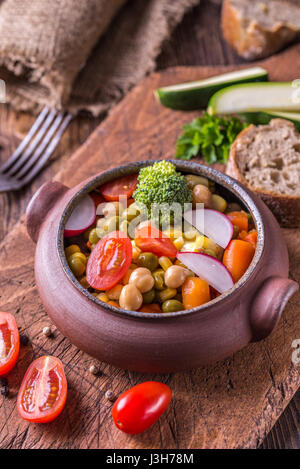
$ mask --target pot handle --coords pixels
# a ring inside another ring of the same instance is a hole
[[[36,243],[38,239],[40,228],[48,213],[53,207],[59,198],[60,198],[70,189],[59,182],[55,181],[51,181],[43,184],[32,197],[27,207],[26,212],[26,225],[27,231],[32,240]]]
[[[258,341],[264,339],[271,333],[278,323],[288,301],[296,292],[299,288],[298,283],[292,280],[280,277],[274,276],[264,281],[258,292],[251,306],[250,320],[252,331],[252,342]]]

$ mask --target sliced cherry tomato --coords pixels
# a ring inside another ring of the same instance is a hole
[[[151,252],[159,256],[176,257],[177,250],[169,237],[168,237],[159,230],[151,225],[147,225],[136,229],[135,236],[135,243],[142,251]]]
[[[115,231],[103,237],[96,245],[92,251],[88,261],[86,272],[86,277],[89,284],[94,288],[100,290],[107,290],[119,283],[126,273],[131,263],[132,257],[132,245],[130,239],[126,234],[119,231]]]
[[[54,420],[62,411],[65,405],[67,394],[67,383],[62,362],[58,358],[50,356],[42,356],[33,362],[27,370],[24,377],[18,394],[17,403],[17,408],[20,415],[25,420],[38,423],[45,423]]]
[[[137,186],[138,180],[137,181],[138,174],[133,175],[125,176],[112,181],[102,185],[100,189],[103,196],[107,201],[117,201],[122,196],[128,199],[131,197]]]
[[[112,412],[114,422],[118,429],[129,434],[137,434],[146,430],[154,424],[169,406],[172,396],[172,391],[168,386],[160,382],[148,381],[133,387],[122,394],[120,396],[114,404]]]
[[[17,324],[14,317],[10,313],[0,312],[0,376],[6,375],[14,366],[17,360],[19,352],[19,334]]]

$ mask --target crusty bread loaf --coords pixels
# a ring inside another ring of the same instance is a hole
[[[224,37],[240,56],[248,60],[252,60],[265,57],[277,51],[300,35],[300,0],[224,0],[222,11],[222,28]]]
[[[242,131],[237,137],[232,146],[226,170],[227,174],[237,179],[252,190],[259,194],[272,211],[282,226],[287,227],[300,227],[300,135],[292,122],[282,119],[274,119],[267,125],[255,126],[251,125]]]

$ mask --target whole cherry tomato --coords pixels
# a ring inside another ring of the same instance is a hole
[[[133,174],[119,178],[115,180],[102,185],[100,188],[100,190],[105,200],[110,201],[118,201],[120,197],[125,197],[128,199],[131,197],[137,186],[138,181],[137,180],[137,174]]]
[[[14,317],[10,313],[0,312],[0,376],[6,375],[14,366],[16,362],[18,357],[20,344],[19,341],[19,334],[17,324]]]
[[[86,277],[89,284],[94,288],[101,290],[109,289],[116,285],[125,275],[131,263],[132,257],[132,245],[128,236],[124,233],[117,231],[108,234],[99,241],[91,252],[88,262],[86,272]]]
[[[172,391],[168,386],[160,382],[148,381],[135,386],[121,394],[120,396],[114,404],[112,412],[114,422],[118,429],[129,434],[137,434],[143,432],[153,425],[166,410],[170,403],[172,396]]]
[[[27,370],[24,377],[18,394],[17,403],[17,408],[20,415],[25,420],[38,423],[45,423],[54,420],[62,411],[65,405],[67,394],[67,383],[62,362],[58,358],[50,356],[42,356],[33,362]]]
[[[151,252],[158,256],[176,257],[177,250],[169,237],[168,237],[155,227],[151,225],[146,225],[136,229],[135,236],[135,243],[142,251]]]

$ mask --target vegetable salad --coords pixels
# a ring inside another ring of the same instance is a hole
[[[138,311],[146,313],[165,313],[181,311],[201,306],[231,288],[243,275],[249,266],[255,253],[257,234],[251,216],[236,203],[229,203],[219,193],[213,182],[204,177],[191,174],[181,174],[171,162],[161,161],[140,170],[139,174],[123,177],[101,186],[87,196],[93,200],[93,211],[85,201],[82,212],[82,226],[78,231],[78,221],[76,217],[76,231],[72,231],[72,214],[68,222],[68,229],[65,233],[65,254],[71,270],[82,286],[102,302],[130,311]],[[152,210],[157,202],[161,210]],[[95,208],[95,215],[91,227],[90,222]],[[80,205],[75,211],[80,214]],[[172,207],[174,201],[177,208]]]

